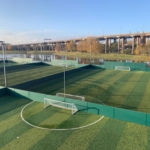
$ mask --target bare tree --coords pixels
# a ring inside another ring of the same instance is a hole
[[[61,44],[60,43],[56,43],[55,50],[57,52],[61,51]]]
[[[77,51],[77,46],[75,42],[76,41],[72,41],[68,43],[67,44],[67,50],[74,52]]]

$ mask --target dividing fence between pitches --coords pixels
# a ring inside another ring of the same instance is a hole
[[[5,95],[12,95],[18,97],[27,98],[34,101],[43,102],[44,104],[44,98],[54,99],[55,100],[64,102],[71,103],[75,104],[78,110],[98,115],[101,115],[116,119],[122,120],[124,121],[131,122],[147,126],[150,126],[150,113],[147,113],[135,111],[119,108],[103,105],[89,102],[76,100],[71,99],[67,98],[63,98],[56,96],[44,94],[40,94],[40,93],[26,91],[12,88],[3,88],[1,89],[0,90],[0,96]]]
[[[146,63],[141,63],[127,62],[117,62],[109,61],[105,61],[103,65],[94,65],[93,63],[93,66],[98,66],[96,67],[104,68],[110,70],[108,69],[115,70],[115,67],[118,66],[130,67],[131,71],[150,71],[150,67],[147,67]]]
[[[54,66],[61,66],[61,64],[66,64],[64,65],[68,66],[77,67],[75,68],[86,66],[90,64],[80,64],[79,65],[78,60],[60,60],[56,59],[54,60],[52,59],[50,64]]]

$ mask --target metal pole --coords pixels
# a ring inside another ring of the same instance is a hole
[[[64,65],[64,101],[65,99],[65,95],[66,91],[65,86],[65,77],[66,65]]]
[[[5,52],[4,43],[2,43],[3,56],[3,60],[4,72],[4,77],[5,83],[5,87],[7,87],[7,80],[6,75],[5,62]]]

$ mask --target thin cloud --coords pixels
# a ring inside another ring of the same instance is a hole
[[[60,33],[64,32],[64,31],[52,29],[53,30],[46,29],[45,30],[41,30],[33,31],[35,30],[31,31],[23,31],[19,33],[15,34],[19,36],[33,34],[40,33],[44,33],[48,32],[53,33]]]
[[[51,35],[51,39],[55,40],[59,40],[63,38],[61,37],[57,37],[62,33],[66,31],[63,31],[54,29],[36,30],[23,31],[19,32],[12,32],[11,30],[7,30],[1,29],[0,32],[1,33],[0,40],[7,42],[5,43],[15,44],[30,43],[37,42],[41,42],[39,41],[43,42],[43,39],[48,36],[47,33]]]

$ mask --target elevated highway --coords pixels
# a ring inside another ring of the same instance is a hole
[[[147,33],[142,32],[144,33],[139,33],[121,34],[111,35],[97,36],[91,37],[95,39],[96,39],[100,42],[103,42],[105,46],[105,53],[107,53],[107,50],[111,43],[117,42],[118,44],[118,52],[120,52],[120,50],[124,50],[125,44],[126,44],[128,39],[130,39],[132,42],[132,54],[134,51],[135,47],[141,44],[144,44],[148,43],[150,36],[150,32],[145,32]],[[29,49],[31,47],[36,50],[40,50],[39,49],[42,51],[43,50],[45,46],[50,48],[46,49],[49,50],[54,50],[57,43],[61,45],[66,45],[64,44],[68,43],[72,41],[76,42],[77,45],[79,41],[87,40],[85,39],[87,38],[75,38],[77,39],[61,40],[57,41],[41,42],[35,43],[31,43],[12,45],[12,49],[16,49],[17,48],[18,50],[22,48],[23,49]]]

